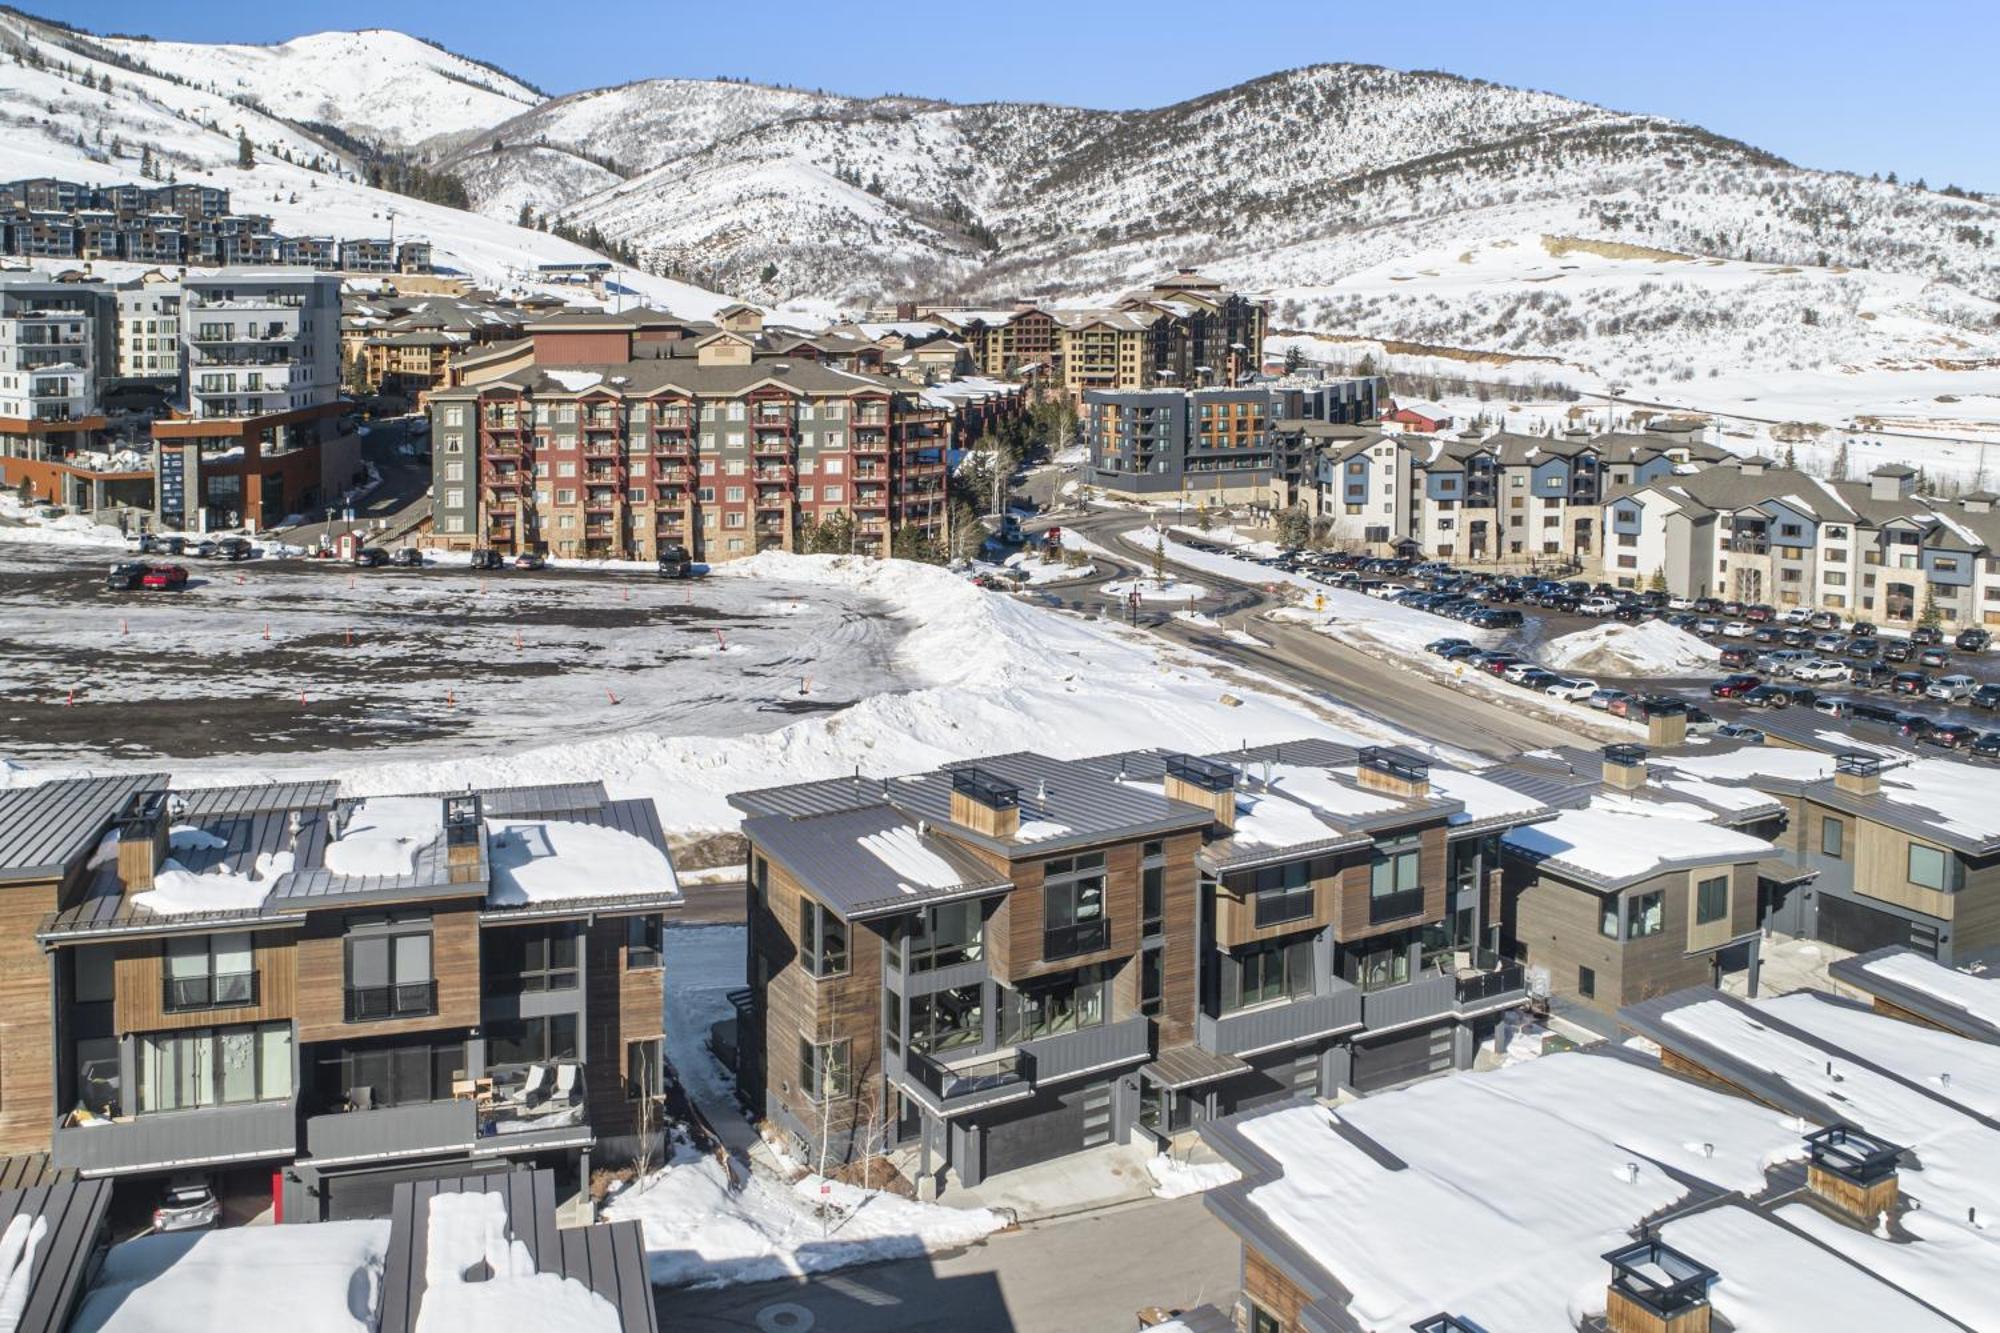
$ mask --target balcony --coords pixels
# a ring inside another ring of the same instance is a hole
[[[985,1058],[944,1065],[923,1052],[910,1049],[905,1060],[905,1075],[929,1093],[942,1109],[951,1111],[1010,1099],[1031,1087],[1033,1056],[1017,1050]]]
[[[179,1169],[291,1156],[297,1151],[296,1098],[227,1105],[192,1110],[151,1113],[82,1125],[58,1125],[53,1134],[51,1157],[57,1167],[98,1174]]]
[[[1352,986],[1340,982],[1331,993],[1269,1004],[1218,1016],[1202,1013],[1197,1016],[1197,1042],[1202,1048],[1219,1055],[1234,1055],[1271,1049],[1359,1027],[1363,1021],[1363,995]]]
[[[1046,929],[1043,938],[1042,960],[1053,961],[1098,952],[1108,947],[1110,942],[1110,924],[1107,918],[1100,918],[1063,927]]]
[[[255,971],[181,978],[163,977],[162,1007],[165,1012],[181,1012],[210,1009],[254,1006],[259,1003],[259,975]]]
[[[1527,996],[1525,969],[1520,963],[1505,963],[1491,970],[1464,972],[1455,977],[1457,1006],[1460,1011],[1487,1009],[1525,1000]]]
[[[1373,926],[1421,914],[1424,909],[1424,888],[1419,887],[1377,896],[1371,896],[1369,904],[1369,924]]]
[[[1371,1031],[1399,1026],[1453,1013],[1457,1004],[1457,987],[1454,977],[1441,972],[1425,974],[1408,982],[1368,992],[1361,997],[1362,1022]]]
[[[1037,1088],[1061,1079],[1147,1058],[1151,1055],[1152,1024],[1148,1018],[1137,1017],[1022,1042],[1016,1050],[1027,1060],[1027,1074]]]
[[[437,1014],[437,982],[431,981],[364,987],[346,987],[344,994],[344,1021],[350,1023],[389,1021]]]
[[[308,1117],[305,1122],[306,1153],[314,1159],[329,1162],[372,1159],[469,1149],[479,1137],[475,1104],[470,1098],[359,1110],[340,1111]]]

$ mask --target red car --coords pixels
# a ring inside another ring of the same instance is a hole
[[[1764,682],[1756,675],[1739,673],[1731,675],[1713,683],[1710,688],[1712,697],[1719,699],[1738,698],[1761,686]]]
[[[186,569],[182,566],[167,564],[158,564],[150,567],[141,579],[141,587],[150,590],[180,590],[184,588],[189,577]]]

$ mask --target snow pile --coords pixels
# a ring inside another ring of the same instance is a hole
[[[49,1224],[45,1215],[22,1212],[10,1219],[4,1232],[0,1234],[0,1333],[17,1333],[34,1286],[36,1252],[47,1235]]]
[[[616,1195],[605,1208],[606,1219],[641,1221],[654,1284],[669,1286],[714,1286],[771,1280],[970,1245],[1006,1225],[1002,1216],[985,1209],[957,1209],[807,1176],[790,1186],[756,1174],[735,1190],[717,1158],[678,1142],[669,1165]]]
[[[111,1247],[70,1328],[70,1333],[203,1333],[243,1325],[247,1312],[265,1312],[281,1318],[287,1333],[373,1333],[390,1228],[387,1219],[280,1226],[260,1226],[145,1236]]]
[[[902,880],[898,886],[905,894],[918,892],[909,881],[926,888],[949,888],[961,882],[962,876],[949,862],[925,845],[914,830],[906,826],[898,826],[857,839],[858,844]]]
[[[414,1333],[457,1333],[461,1330],[518,1326],[544,1333],[618,1333],[622,1326],[616,1308],[578,1280],[540,1271],[523,1241],[510,1237],[506,1201],[497,1193],[434,1194],[429,1206],[425,1282]],[[483,1266],[485,1277],[469,1281],[467,1274]]]
[[[338,836],[325,848],[324,863],[328,870],[342,876],[403,876],[413,873],[417,857],[443,837],[442,799],[410,796],[374,797],[357,802],[347,813]]]
[[[1865,965],[1865,970],[1940,1000],[1996,1027],[2000,1027],[2000,981],[1957,971],[1915,954],[1896,954],[1873,960]]]
[[[538,902],[559,902],[592,897],[678,893],[678,883],[669,857],[652,842],[617,828],[564,820],[487,820],[490,877],[489,906],[516,907]]]
[[[23,506],[11,489],[0,490],[0,540],[52,546],[124,548],[129,544],[124,534],[116,528],[99,524],[85,514],[70,513],[55,517],[46,516],[38,506]]]
[[[1207,595],[1207,589],[1198,584],[1172,579],[1161,581],[1147,577],[1138,579],[1115,581],[1104,585],[1103,592],[1109,597],[1126,598],[1136,594],[1141,601],[1180,601],[1197,600]]]
[[[197,826],[191,825],[173,825],[169,831],[169,847],[174,850],[221,850],[227,846],[227,840]]]
[[[1095,566],[1088,561],[1072,567],[1061,560],[1047,560],[1035,552],[1023,551],[1009,555],[1002,564],[1003,568],[1026,574],[1025,586],[1034,587],[1087,577],[1095,573]],[[981,567],[975,563],[975,571]]]
[[[278,879],[295,869],[294,853],[287,851],[258,853],[249,873],[218,867],[198,873],[187,870],[180,862],[168,857],[155,873],[153,887],[132,897],[132,906],[163,915],[182,915],[256,909],[263,904]]]
[[[1216,1161],[1198,1163],[1179,1159],[1161,1152],[1147,1159],[1147,1169],[1154,1182],[1152,1192],[1156,1197],[1170,1199],[1201,1192],[1240,1180],[1242,1174],[1228,1162]]]
[[[1554,670],[1586,675],[1604,675],[1620,677],[1679,676],[1717,667],[1721,649],[1662,621],[1651,620],[1635,623],[1613,622],[1563,636],[1548,643],[1541,654],[1544,664]]]

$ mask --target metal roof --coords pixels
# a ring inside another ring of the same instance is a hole
[[[783,867],[840,917],[852,920],[907,911],[918,906],[995,892],[1012,887],[1010,878],[888,805],[876,804],[860,808],[798,818],[776,815],[754,817],[744,822],[741,830],[762,855]],[[890,863],[870,852],[861,839],[905,829],[956,873],[958,881],[948,885],[913,884]]]
[[[1889,946],[1835,961],[1828,966],[1828,974],[1842,984],[1867,993],[1928,1022],[1962,1036],[1991,1043],[2000,1043],[2000,1027],[1936,994],[1915,988],[1868,968],[1871,963],[1904,954],[1946,971],[1953,971],[1914,950],[1901,945]],[[2000,997],[2000,980],[1990,980],[1996,997]]]
[[[657,1333],[657,1318],[640,1223],[629,1221],[560,1229],[556,1224],[553,1172],[546,1169],[400,1182],[392,1195],[390,1242],[385,1264],[379,1333],[412,1333],[418,1323],[426,1282],[430,1201],[439,1193],[492,1193],[504,1200],[510,1234],[527,1249],[538,1271],[576,1280],[607,1300],[618,1313],[621,1328],[630,1333]]]
[[[151,773],[53,781],[36,786],[0,792],[0,883],[61,878],[101,838],[115,815],[135,792],[165,789],[166,774]]]
[[[1141,1073],[1162,1087],[1178,1091],[1229,1078],[1250,1068],[1247,1062],[1233,1055],[1217,1054],[1193,1045],[1184,1045],[1161,1050],[1152,1062],[1140,1068]]]
[[[58,1333],[69,1324],[108,1238],[105,1221],[112,1193],[112,1181],[107,1178],[80,1180],[65,1176],[25,1188],[0,1190],[0,1232],[18,1216],[44,1220],[47,1232],[33,1247],[28,1290],[19,1321],[12,1326],[19,1333]]]

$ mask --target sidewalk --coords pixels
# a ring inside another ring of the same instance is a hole
[[[976,1188],[950,1182],[939,1196],[939,1204],[961,1208],[982,1207],[1005,1211],[1022,1224],[1147,1201],[1153,1197],[1153,1181],[1145,1163],[1154,1153],[1150,1146],[1112,1144],[990,1177]]]

